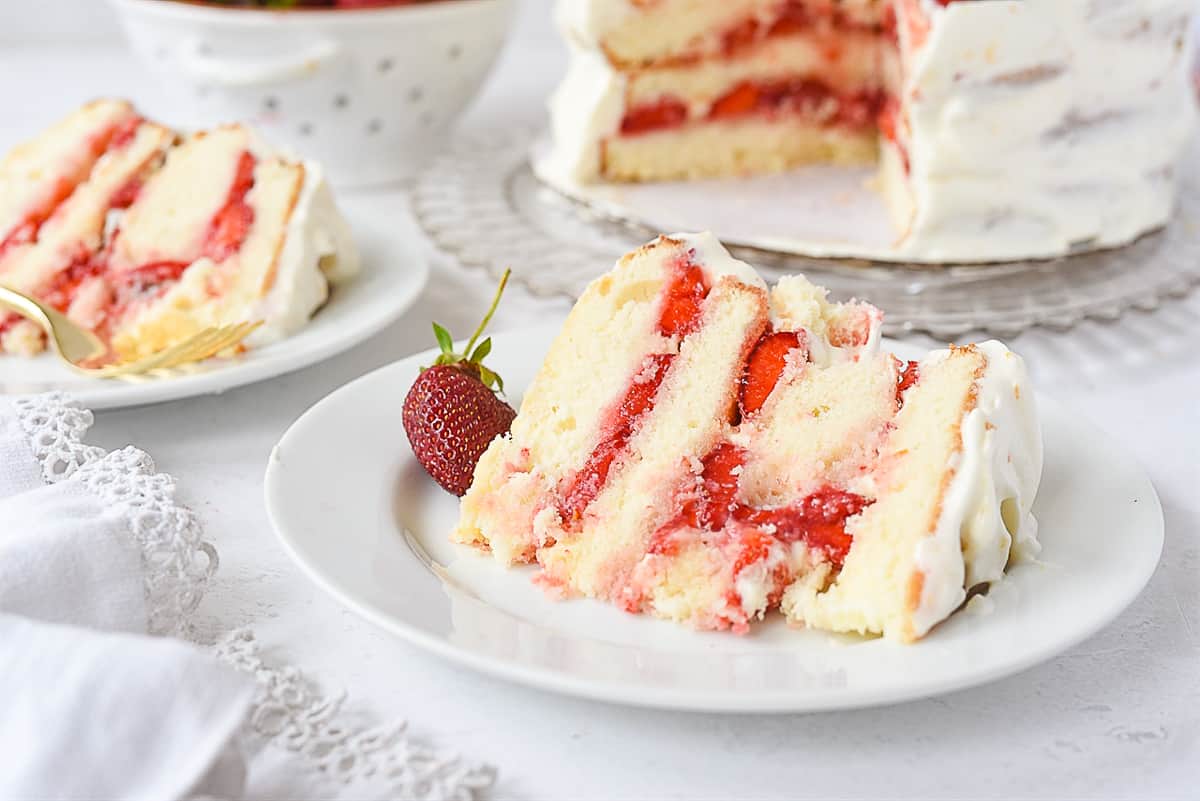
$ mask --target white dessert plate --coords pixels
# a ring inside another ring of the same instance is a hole
[[[365,340],[402,315],[418,297],[428,278],[428,265],[417,234],[405,221],[402,202],[392,203],[382,194],[339,197],[339,203],[354,229],[363,260],[360,275],[335,287],[329,300],[303,329],[283,341],[251,350],[237,358],[210,360],[169,376],[117,380],[92,378],[73,372],[49,352],[34,358],[0,356],[0,396],[53,391],[70,391],[86,408],[101,409],[129,407],[215,393],[271,378],[320,362]]]
[[[1098,431],[1047,398],[1039,397],[1045,440],[1045,473],[1035,508],[1044,548],[1039,562],[1018,566],[981,601],[975,601],[913,646],[791,628],[776,614],[746,636],[694,631],[588,600],[551,601],[530,580],[536,568],[504,569],[487,555],[448,542],[446,535],[456,520],[458,502],[430,481],[412,455],[399,418],[402,398],[432,351],[391,364],[347,384],[311,408],[288,430],[272,453],[265,478],[266,507],[283,545],[310,578],[349,608],[409,642],[481,672],[547,690],[601,700],[651,707],[729,712],[801,712],[887,704],[953,691],[1006,677],[1059,654],[1105,627],[1137,596],[1155,569],[1163,544],[1163,517],[1152,485],[1138,465]],[[495,335],[492,365],[503,374],[515,402],[533,377],[557,327]]]

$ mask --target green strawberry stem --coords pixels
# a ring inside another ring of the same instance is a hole
[[[465,347],[463,353],[456,352],[453,347],[453,338],[447,330],[436,322],[431,324],[441,352],[435,360],[434,365],[450,365],[474,373],[488,387],[503,392],[503,381],[500,376],[482,364],[483,359],[491,352],[492,343],[490,337],[486,338],[476,346],[476,342],[485,330],[496,310],[512,270],[506,268],[487,312]]]
[[[507,267],[502,275],[498,286],[490,306],[483,319],[471,337],[465,349],[465,352],[470,358],[476,341],[483,332],[490,321],[496,310],[511,273],[511,269]],[[490,344],[488,349],[490,352]]]

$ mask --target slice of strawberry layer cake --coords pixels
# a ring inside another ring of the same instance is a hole
[[[330,283],[357,270],[357,250],[316,164],[290,160],[271,150],[246,127],[231,125],[185,137],[141,117],[126,101],[102,100],[84,106],[34,140],[11,151],[0,167],[0,283],[31,295],[63,311],[109,343],[113,359],[128,359],[157,351],[212,325],[261,320],[263,324],[246,343],[263,344],[285,337],[303,325],[327,297]],[[37,352],[43,345],[40,330],[30,322],[0,312],[0,351]]]
[[[732,258],[710,233],[660,238],[623,258],[613,271],[593,282],[575,306],[525,397],[509,434],[494,440],[478,463],[452,539],[490,549],[503,564],[538,562],[540,583],[558,597],[587,596],[703,629],[745,630],[772,609],[781,608],[793,622],[824,629],[916,640],[962,605],[970,590],[1000,579],[1009,563],[1037,554],[1036,526],[1030,510],[1041,472],[1041,440],[1023,362],[998,342],[938,351],[917,362],[903,362],[880,348],[881,312],[865,303],[831,304],[822,289],[795,275],[769,289],[751,267]]]

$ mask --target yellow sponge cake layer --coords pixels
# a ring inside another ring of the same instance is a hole
[[[613,181],[643,182],[783,172],[797,166],[818,163],[852,165],[872,163],[877,152],[874,128],[856,131],[826,125],[798,117],[775,121],[752,118],[729,122],[703,122],[677,128],[606,140],[600,148],[600,174]]]

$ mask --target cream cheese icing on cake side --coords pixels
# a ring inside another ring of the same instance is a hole
[[[894,220],[896,255],[924,261],[976,261],[1060,255],[1073,249],[1121,245],[1169,220],[1178,185],[1176,166],[1194,128],[1188,0],[1140,0],[1128,3],[893,0],[837,4],[816,0],[755,0],[716,4],[679,0],[559,0],[558,17],[570,50],[569,70],[550,101],[552,149],[538,168],[557,182],[640,181],[776,172],[803,164],[880,162],[880,187]]]
[[[328,297],[330,282],[354,275],[359,262],[355,245],[317,164],[292,160],[272,150],[247,128],[233,124],[184,138],[143,118],[126,102],[105,100],[89,104],[26,145],[16,148],[0,166],[0,184],[14,191],[0,211],[0,282],[50,303],[109,342],[114,359],[134,358],[168,346],[209,326],[248,321],[264,323],[244,344],[253,347],[284,338],[302,326]],[[8,314],[0,318],[0,350],[35,353],[43,344],[40,331],[29,322]]]
[[[822,290],[798,276],[782,280],[770,293],[751,267],[732,258],[709,233],[663,237],[623,258],[612,272],[594,281],[575,306],[525,397],[509,434],[495,439],[478,462],[453,540],[489,549],[502,564],[538,562],[542,586],[560,597],[587,596],[698,628],[743,631],[773,608],[781,608],[793,621],[824,630],[882,634],[908,642],[922,636],[961,605],[971,589],[999,580],[1008,566],[1038,552],[1031,507],[1041,471],[1041,439],[1022,360],[997,342],[940,351],[907,366],[880,348],[881,313],[865,303],[831,304]]]

